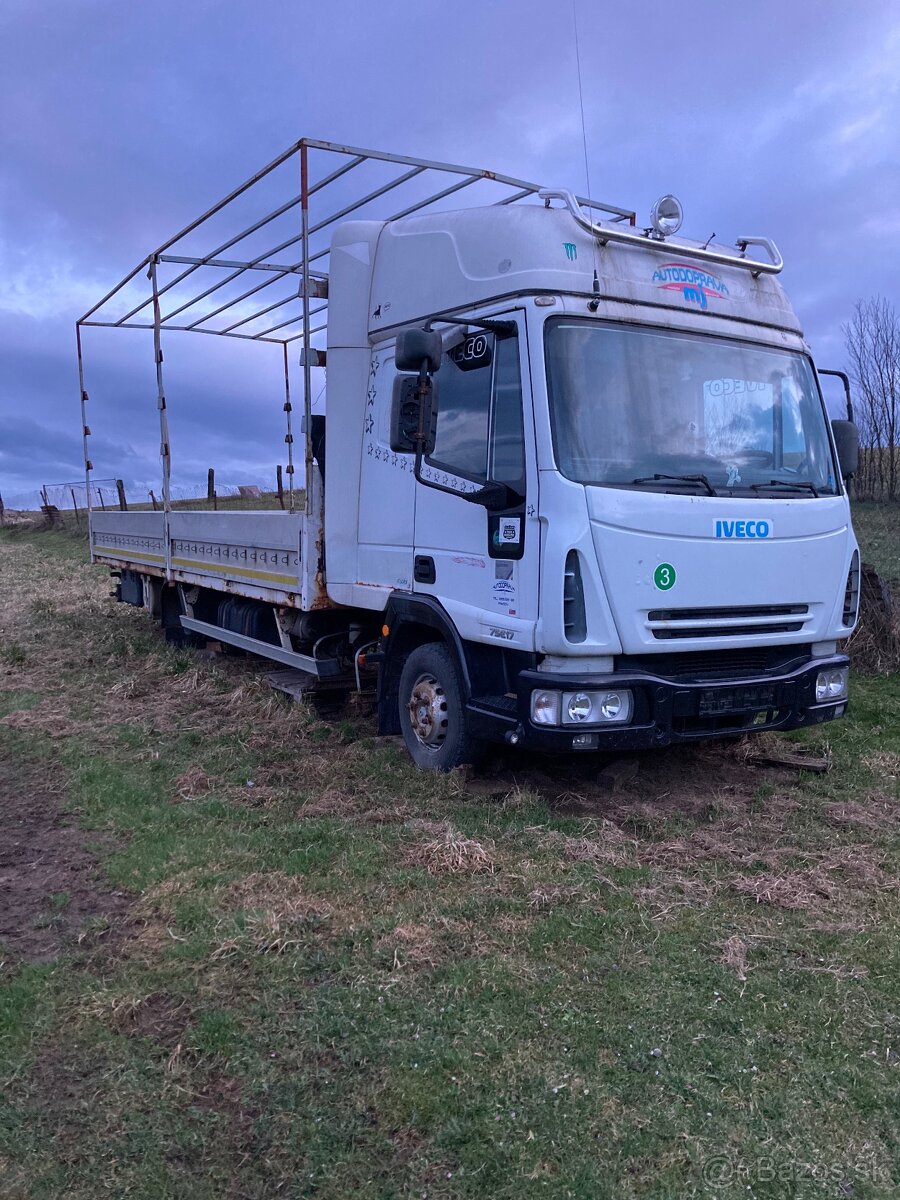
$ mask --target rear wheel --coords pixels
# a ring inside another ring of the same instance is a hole
[[[448,771],[462,764],[474,762],[479,745],[468,730],[460,674],[454,657],[444,643],[429,643],[412,650],[404,665],[399,684],[399,716],[401,729],[409,754],[419,767],[427,770]]]

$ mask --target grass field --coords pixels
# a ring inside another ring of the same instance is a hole
[[[853,523],[864,561],[869,563],[883,576],[896,584],[900,584],[900,504],[880,504],[868,502],[854,502],[853,507]]]
[[[855,680],[849,719],[797,737],[832,762],[824,775],[756,765],[741,743],[574,764],[505,757],[477,777],[419,775],[394,744],[375,739],[369,713],[360,706],[327,723],[305,707],[284,705],[258,681],[257,668],[236,658],[211,661],[165,646],[140,612],[111,602],[106,572],[84,565],[82,544],[63,533],[0,533],[0,1019],[0,1197],[72,1198],[475,1198],[896,1197],[900,1183],[900,679],[886,676]]]

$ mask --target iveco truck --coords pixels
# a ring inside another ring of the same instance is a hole
[[[374,691],[379,732],[400,734],[418,766],[442,771],[471,760],[487,741],[558,753],[650,748],[735,733],[793,729],[842,717],[848,705],[848,660],[841,647],[857,621],[860,571],[845,482],[855,470],[856,432],[852,422],[828,420],[820,380],[798,320],[778,280],[783,259],[769,238],[740,236],[729,247],[680,237],[681,205],[670,195],[657,203],[645,228],[632,211],[492,172],[303,139],[153,253],[77,323],[86,473],[92,472],[88,381],[82,343],[87,328],[144,328],[155,368],[163,501],[159,511],[91,512],[91,557],[113,568],[121,601],[145,607],[174,638],[235,647],[301,672],[311,689]],[[281,360],[290,500],[285,510],[195,511],[171,503],[170,406],[190,400],[168,392],[163,346],[189,333],[210,353],[215,335],[256,343]],[[324,378],[324,414],[313,409]],[[303,420],[291,415],[301,392]]]

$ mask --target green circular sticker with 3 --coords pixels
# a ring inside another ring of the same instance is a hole
[[[661,563],[655,569],[653,578],[655,585],[659,590],[666,591],[670,590],[674,585],[676,581],[676,572],[674,567],[668,563]]]

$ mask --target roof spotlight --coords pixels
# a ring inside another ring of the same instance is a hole
[[[662,239],[674,234],[680,229],[683,219],[683,210],[680,202],[674,195],[668,194],[660,198],[653,206],[650,216],[652,227],[657,237]]]

